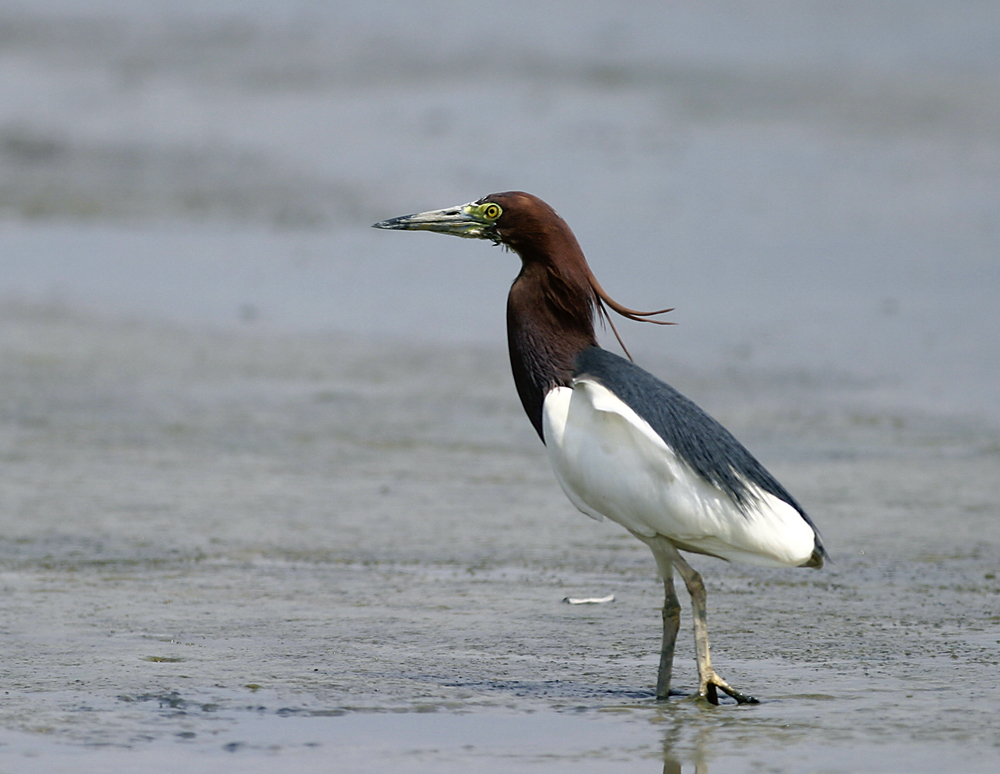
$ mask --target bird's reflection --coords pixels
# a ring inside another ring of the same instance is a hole
[[[681,762],[676,759],[668,750],[664,752],[663,774],[683,774],[683,770]],[[696,760],[693,765],[693,770],[694,774],[708,774],[708,768],[707,763],[703,760]]]
[[[663,774],[684,774],[685,770],[690,774],[708,774],[707,752],[711,749],[712,726],[694,721],[686,712],[682,718],[666,711],[660,714],[659,718],[663,724],[662,748]]]

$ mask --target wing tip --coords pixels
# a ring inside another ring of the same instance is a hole
[[[818,569],[822,568],[825,561],[828,557],[827,553],[824,547],[817,541],[813,551],[808,560],[800,565],[799,566],[807,568]]]

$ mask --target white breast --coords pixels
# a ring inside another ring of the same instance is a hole
[[[663,440],[646,421],[596,380],[578,378],[571,387],[556,387],[546,395],[543,408],[543,434],[549,457],[560,485],[578,510],[595,518],[608,517],[638,535],[649,537],[660,534],[692,549],[726,559],[767,566],[800,565],[809,560],[815,546],[814,530],[791,505],[750,484],[751,500],[742,509],[726,494],[696,474]]]

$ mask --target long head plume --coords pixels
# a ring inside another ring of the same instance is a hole
[[[596,297],[596,306],[599,318],[609,325],[623,351],[628,356],[629,360],[633,359],[616,328],[612,318],[608,311],[608,307],[618,314],[633,321],[662,325],[674,325],[674,322],[649,318],[675,311],[673,308],[644,312],[626,307],[612,299],[599,283],[587,264],[588,281]]]

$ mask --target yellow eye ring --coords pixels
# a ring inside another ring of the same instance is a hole
[[[487,203],[482,210],[482,215],[489,220],[495,220],[502,214],[502,210],[496,203]]]

